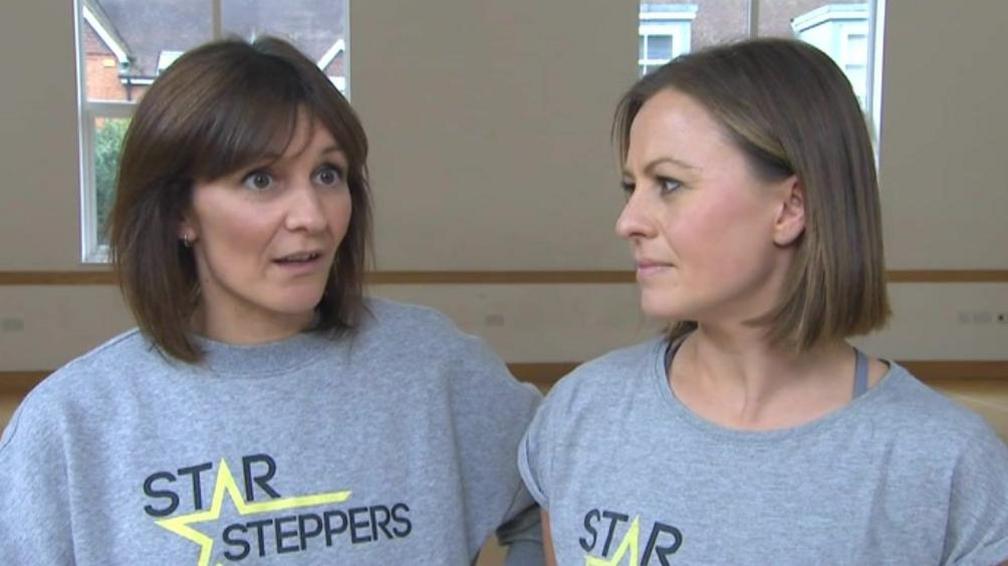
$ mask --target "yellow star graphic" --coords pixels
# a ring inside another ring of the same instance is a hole
[[[619,545],[615,551],[611,559],[586,556],[585,566],[618,566],[629,550],[629,557],[628,566],[633,566],[639,564],[639,547],[638,543],[639,535],[639,515],[633,519],[630,526]]]
[[[191,524],[218,520],[226,491],[238,512],[241,516],[305,507],[344,502],[350,497],[351,491],[330,492],[307,496],[274,499],[269,501],[248,503],[244,499],[225,461],[221,459],[219,466],[210,509],[184,515],[158,520],[156,524],[199,545],[201,549],[197,566],[207,566],[213,549],[214,539],[192,528]]]

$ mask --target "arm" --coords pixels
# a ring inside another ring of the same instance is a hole
[[[546,566],[556,566],[556,560],[550,532],[549,514],[546,510],[541,511],[542,535],[544,556]]]
[[[12,419],[0,442],[0,534],[0,564],[68,564],[73,562],[73,547],[69,517],[64,460],[59,439],[55,436],[58,425],[42,420],[37,411],[30,411],[24,402]]]
[[[505,566],[541,566],[544,562],[543,542],[541,536],[540,515],[538,506],[532,505],[525,509],[512,519],[496,530],[497,539],[506,549],[506,555]]]
[[[942,559],[949,564],[998,564],[1008,566],[1008,447],[984,422],[965,443],[966,447],[959,460],[952,477],[949,511],[946,535],[946,556]]]

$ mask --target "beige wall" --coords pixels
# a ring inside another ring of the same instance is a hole
[[[611,232],[622,199],[608,137],[609,119],[619,93],[634,80],[636,3],[632,0],[465,2],[356,2],[351,9],[351,100],[359,110],[372,140],[378,267],[385,270],[628,269],[624,247]],[[1008,111],[999,95],[1008,91],[1002,58],[1001,30],[1008,28],[1008,3],[891,0],[887,10],[881,171],[889,264],[898,269],[1008,269],[1008,161],[1002,136],[1008,129]],[[0,170],[7,185],[0,191],[0,270],[79,270],[77,148],[72,7],[69,2],[13,2],[0,20],[0,110]],[[641,338],[654,327],[639,318],[633,285],[382,286],[377,293],[440,307],[469,330],[485,335],[509,362],[576,361]],[[873,350],[900,359],[1008,360],[1008,324],[958,324],[959,313],[1008,311],[1008,284],[893,284],[896,318],[888,330],[863,342]],[[51,369],[130,324],[113,287],[0,287],[0,320],[22,319],[23,330],[0,330],[0,371]]]
[[[892,0],[887,12],[884,60],[881,178],[889,264],[893,268],[1008,269],[1008,146],[1004,140],[1008,127],[1008,106],[1005,101],[1008,83],[1004,60],[1004,32],[1008,27],[1008,1],[950,2],[939,0]],[[1001,309],[1008,310],[1008,297],[1002,295]]]

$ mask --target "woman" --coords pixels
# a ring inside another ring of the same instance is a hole
[[[544,532],[559,564],[993,564],[1008,558],[1008,449],[981,420],[925,387],[898,364],[868,356],[847,344],[846,338],[881,327],[890,313],[885,289],[878,193],[871,143],[855,96],[840,69],[821,51],[794,40],[757,40],[714,48],[679,58],[635,83],[618,106],[614,130],[621,152],[626,203],[615,230],[631,244],[644,313],[671,323],[666,336],[610,353],[577,369],[550,391],[519,448],[520,467],[528,488],[544,509]]]
[[[249,44],[238,41],[212,43],[186,53],[154,83],[137,108],[124,144],[109,244],[125,296],[139,326],[65,366],[38,386],[23,402],[0,442],[0,562],[7,564],[213,564],[245,561],[279,564],[470,564],[494,529],[511,548],[511,564],[541,562],[537,511],[519,479],[512,455],[538,401],[537,392],[516,382],[482,341],[461,333],[446,317],[429,309],[361,297],[370,218],[365,134],[351,107],[316,66],[284,41],[267,38]]]

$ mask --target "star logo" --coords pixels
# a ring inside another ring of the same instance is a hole
[[[175,517],[157,520],[156,524],[200,546],[198,566],[208,566],[213,549],[214,539],[195,529],[190,525],[218,520],[221,512],[226,493],[239,514],[243,516],[344,502],[350,497],[351,491],[347,490],[306,496],[283,498],[260,502],[246,502],[225,461],[221,459],[218,469],[211,505],[209,509]]]
[[[626,563],[630,566],[639,565],[639,547],[638,543],[639,535],[639,515],[633,519],[631,524],[613,555],[611,559],[600,558],[598,557],[586,556],[585,566],[618,566],[622,561],[625,555],[629,554],[629,561]]]

